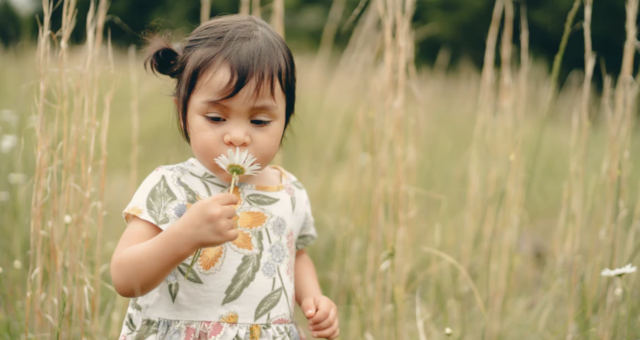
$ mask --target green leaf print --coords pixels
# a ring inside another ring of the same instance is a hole
[[[255,311],[254,319],[256,321],[273,309],[278,303],[281,297],[283,292],[283,288],[281,287],[271,292],[260,301]]]
[[[291,201],[292,212],[295,211],[295,207],[296,203],[295,195],[293,195],[290,197]]]
[[[259,251],[258,253],[250,255],[246,255],[242,258],[241,263],[236,270],[236,272],[232,279],[230,284],[225,291],[225,297],[223,300],[222,304],[228,303],[238,298],[242,292],[255,278],[255,276],[260,267],[260,263],[263,250],[263,236],[262,231],[251,233],[257,240],[257,244]]]
[[[295,181],[291,183],[299,189],[303,190],[304,188],[301,182],[299,181]]]
[[[314,236],[312,235],[301,235],[297,238],[296,243],[296,249],[300,249],[303,248],[309,244],[314,240]]]
[[[169,218],[167,214],[168,207],[171,202],[175,201],[177,197],[171,190],[164,175],[150,191],[146,201],[147,209],[157,225],[165,224],[169,222]]]
[[[137,298],[134,298],[132,301],[132,306],[135,310],[140,311],[142,311],[142,306],[137,302]]]
[[[269,205],[273,204],[279,201],[279,198],[272,197],[267,195],[255,193],[256,194],[251,194],[246,196],[246,200],[255,205],[263,205],[261,206]]]
[[[216,178],[212,174],[206,173],[206,172],[201,175],[198,175],[190,171],[189,172],[189,173],[200,180],[205,188],[209,196],[212,194],[207,184],[209,184],[217,186],[221,188],[225,188],[227,187],[213,180]]]
[[[158,332],[157,326],[157,322],[156,320],[148,319],[143,319],[140,327],[138,330],[136,335],[134,339],[137,340],[143,340],[154,334]]]
[[[168,284],[168,289],[173,303],[174,302],[175,302],[176,297],[179,290],[179,284],[176,280],[176,282],[172,282]]]
[[[237,299],[248,285],[255,279],[255,276],[260,266],[261,252],[256,254],[248,255],[243,256],[241,263],[236,270],[236,272],[232,279],[230,284],[225,291],[225,296],[222,302],[223,305]]]
[[[183,182],[178,177],[177,182],[184,190],[187,197],[187,202],[191,204],[195,203],[197,200],[197,195],[188,185]]]
[[[126,323],[125,323],[127,328],[129,329],[129,333],[131,334],[132,333],[136,330],[136,326],[133,320],[132,314],[127,314]]]
[[[194,269],[189,270],[189,265],[185,263],[180,263],[179,267],[178,265],[178,270],[187,280],[195,283],[202,284],[203,282]]]

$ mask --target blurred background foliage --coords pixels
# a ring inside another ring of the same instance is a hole
[[[416,61],[417,65],[433,65],[437,60],[444,65],[455,65],[462,61],[468,61],[479,67],[482,62],[486,35],[494,2],[489,0],[417,0],[413,22],[415,31]],[[170,32],[177,41],[199,23],[201,1],[137,0],[126,1],[116,0],[111,3],[107,28],[115,45],[125,47],[133,44],[139,46],[144,45],[144,37],[152,33]],[[528,14],[531,52],[534,57],[550,65],[558,46],[567,14],[574,0],[521,0],[516,3],[518,12],[525,3]],[[624,0],[596,0],[594,4],[594,16],[592,25],[594,50],[598,57],[595,79],[600,79],[603,70],[610,74],[615,74],[619,71],[624,34]],[[285,0],[286,19],[285,26],[287,40],[294,49],[314,50],[318,48],[332,2],[328,0]],[[37,17],[41,17],[41,9],[38,0],[0,0],[0,42],[4,48],[23,43],[34,43],[37,30]],[[346,44],[367,0],[344,0],[344,8],[335,37],[335,44],[339,47]],[[563,80],[571,70],[583,69],[582,34],[579,28],[582,22],[575,22],[563,62]],[[78,0],[78,18],[72,41],[79,43],[83,40],[85,17],[91,0]],[[238,12],[239,0],[212,0],[211,5],[211,16]],[[269,17],[272,1],[262,1],[262,17]],[[514,42],[518,47],[519,32],[515,31]],[[60,14],[54,12],[52,17],[59,20]],[[54,31],[61,23],[53,22]],[[56,10],[61,11],[59,4]]]

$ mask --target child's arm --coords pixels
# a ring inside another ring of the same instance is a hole
[[[238,197],[230,194],[220,194],[197,202],[179,219],[169,228],[162,232],[158,227],[151,223],[138,218],[132,218],[128,224],[115,250],[111,260],[111,273],[113,285],[119,294],[126,297],[135,297],[145,294],[154,288],[179,264],[197,249],[201,247],[218,245],[236,238],[238,233],[234,226],[235,206]]]
[[[318,281],[315,267],[311,259],[304,250],[298,250],[296,254],[295,267],[295,297],[305,316],[309,321],[309,326],[313,336],[322,338],[335,339],[339,334],[339,330],[337,308],[334,302],[322,294]]]

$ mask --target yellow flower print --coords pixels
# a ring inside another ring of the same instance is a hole
[[[129,222],[130,218],[133,216],[139,216],[141,215],[143,211],[141,208],[134,206],[126,210],[124,213],[126,221]]]
[[[229,312],[221,317],[219,321],[231,324],[236,324],[238,321],[238,314],[235,312]]]
[[[280,185],[256,185],[255,188],[257,190],[267,192],[276,192],[282,190],[283,186],[284,185],[278,184]]]
[[[254,248],[251,234],[248,232],[240,230],[237,238],[233,241],[232,240],[232,244],[241,249],[246,250],[252,251]]]
[[[213,271],[218,268],[215,266],[220,263],[222,258],[224,254],[224,250],[222,246],[217,246],[215,247],[210,247],[203,249],[199,257],[198,262],[201,268],[205,271],[210,271],[213,267],[214,269]]]
[[[260,339],[261,331],[260,325],[256,324],[252,324],[250,327],[250,340],[258,340]]]
[[[261,212],[257,211],[244,211],[238,213],[237,218],[237,226],[241,228],[250,229],[257,228],[261,226],[265,223],[267,219],[267,215]]]
[[[210,274],[217,272],[222,264],[225,253],[229,247],[238,252],[244,254],[252,254],[259,251],[254,242],[254,238],[250,230],[256,230],[264,225],[269,217],[265,213],[258,211],[244,211],[238,212],[235,218],[239,233],[237,239],[219,246],[206,248],[202,249],[197,261],[200,272]]]

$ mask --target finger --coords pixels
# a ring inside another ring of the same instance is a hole
[[[336,314],[335,309],[330,309],[329,313],[327,318],[316,323],[312,323],[310,327],[312,331],[322,330],[327,328],[332,324],[336,322]]]
[[[312,298],[306,298],[308,299],[304,299],[300,305],[304,315],[308,319],[312,318],[315,315],[316,311],[316,307],[314,303]]]
[[[329,315],[331,309],[332,309],[325,300],[321,299],[316,299],[316,308],[317,310],[314,316],[309,320],[312,324],[316,324],[326,319]]]
[[[239,234],[239,232],[237,229],[233,228],[233,229],[228,230],[225,234],[228,240],[228,241],[232,241],[238,238]]]
[[[337,322],[335,323],[334,323],[329,327],[322,330],[312,332],[312,335],[317,338],[332,338],[334,335],[338,330],[338,326]]]
[[[340,330],[338,326],[337,328],[333,334],[328,337],[330,339],[335,339],[339,336]]]
[[[230,219],[236,216],[236,209],[235,207],[231,205],[226,205],[228,206],[222,206],[220,209],[220,216],[224,218]]]
[[[238,198],[236,195],[228,193],[222,193],[212,196],[212,201],[213,201],[221,205],[234,205],[238,203]]]

